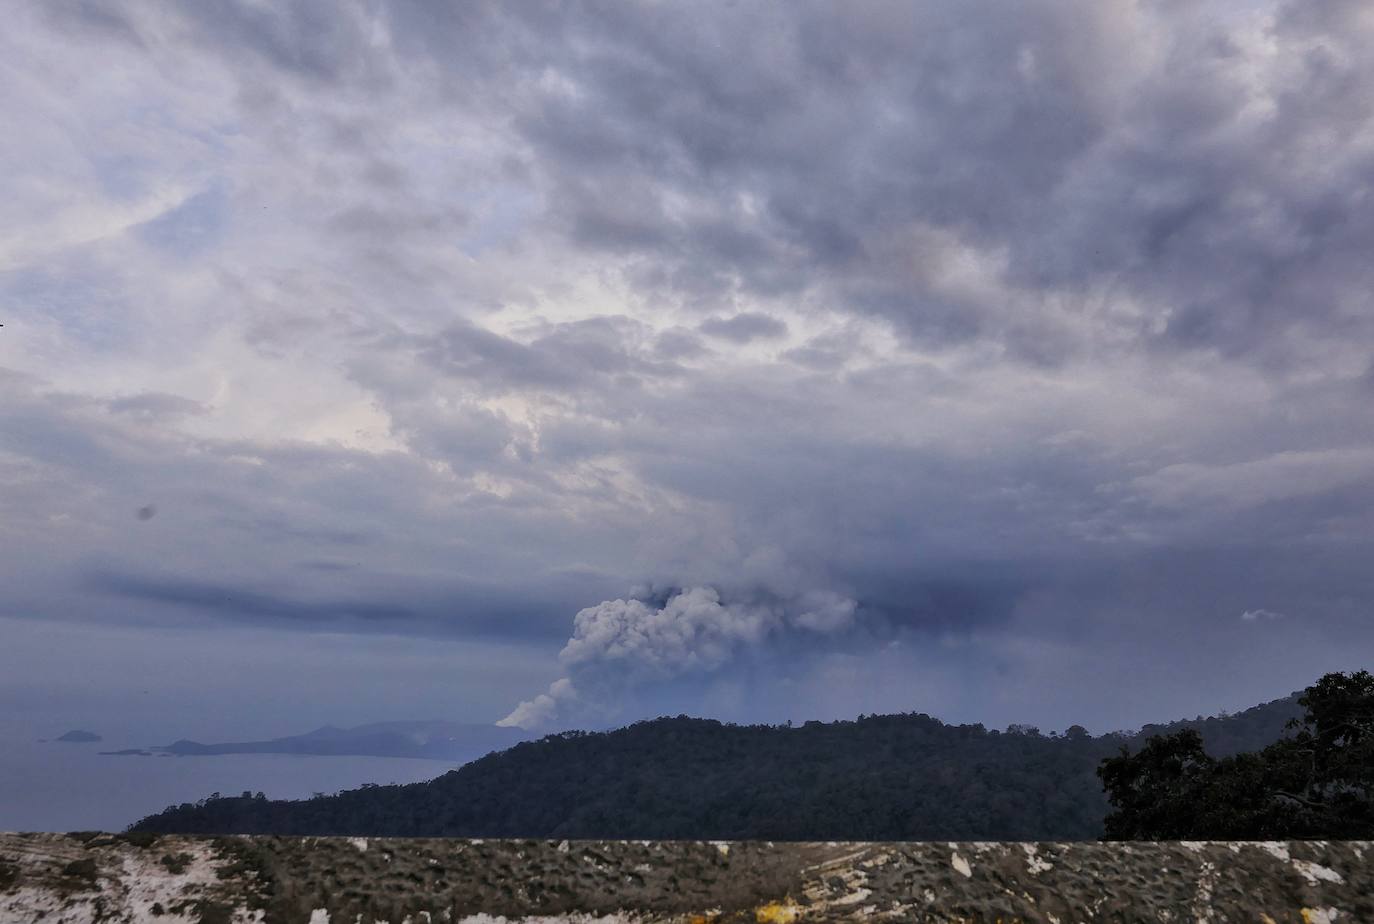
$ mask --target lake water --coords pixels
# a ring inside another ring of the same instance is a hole
[[[453,769],[452,763],[410,758],[350,757],[245,754],[197,757],[107,756],[96,753],[128,746],[120,743],[62,743],[7,739],[0,740],[0,831],[121,830],[131,823],[171,804],[198,800],[214,792],[237,796],[244,791],[262,791],[270,798],[303,798],[315,793],[354,788],[364,783],[407,783],[431,779]]]

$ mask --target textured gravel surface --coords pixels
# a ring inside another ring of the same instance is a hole
[[[496,922],[791,922],[869,920],[952,922],[1224,922],[1317,924],[1374,922],[1374,845],[1366,842],[1252,843],[758,843],[227,837],[83,834],[0,834],[0,922],[299,922],[313,924]]]

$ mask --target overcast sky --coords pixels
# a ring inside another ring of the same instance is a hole
[[[323,723],[438,717],[555,729],[682,712],[753,722],[916,710],[953,720],[1110,730],[1280,697],[1329,670],[1371,667],[1374,631],[1374,10],[1365,0],[814,3],[62,2],[9,5],[0,59],[0,699],[19,705],[5,719],[59,731],[82,724],[190,736],[289,734]]]

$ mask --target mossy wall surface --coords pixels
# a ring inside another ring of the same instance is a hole
[[[792,922],[870,920],[950,922],[1246,922],[1250,924],[1317,924],[1374,922],[1374,844],[1363,842],[1242,843],[767,843],[344,838],[220,837],[84,834],[0,834],[0,922],[273,922],[311,924],[557,922]]]

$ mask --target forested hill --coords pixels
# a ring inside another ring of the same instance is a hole
[[[1216,758],[1259,750],[1283,735],[1285,724],[1291,719],[1302,720],[1305,711],[1298,703],[1299,693],[1295,692],[1287,697],[1250,708],[1239,713],[1177,721],[1161,725],[1146,725],[1127,742],[1134,748],[1151,736],[1172,734],[1186,728],[1196,729],[1201,735],[1207,752]]]
[[[133,830],[174,833],[232,833],[658,839],[875,840],[892,839],[953,840],[1090,840],[1101,834],[1107,807],[1095,770],[1100,760],[1142,739],[1121,734],[1092,737],[1076,726],[1060,737],[1022,728],[1000,732],[977,725],[948,725],[923,714],[902,714],[799,726],[736,726],[682,716],[638,723],[609,733],[561,733],[492,754],[429,782],[399,786],[373,786],[303,801],[276,801],[248,796],[212,799],[170,808],[134,824]],[[1155,733],[1196,726],[1228,752],[1257,749],[1279,738],[1285,721],[1301,712],[1290,697],[1231,716],[1148,728]]]

